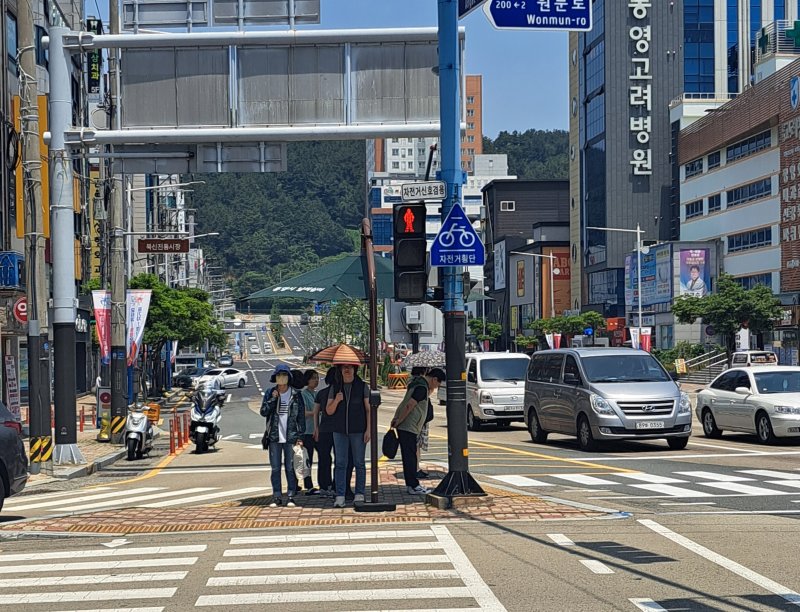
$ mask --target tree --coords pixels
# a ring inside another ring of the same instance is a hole
[[[703,297],[683,296],[674,301],[672,310],[678,322],[686,324],[702,319],[703,323],[710,326],[725,339],[726,350],[730,354],[735,349],[735,334],[743,327],[748,327],[753,334],[771,330],[776,319],[780,318],[782,310],[780,301],[772,292],[770,288],[762,285],[746,290],[730,275],[722,274],[718,279],[716,291]]]
[[[473,318],[468,321],[468,326],[472,335],[479,341],[485,341],[487,340],[493,343],[502,335],[502,325],[498,323],[486,322],[485,325],[485,334],[484,331],[484,320],[481,318]]]
[[[546,319],[540,319],[532,322],[528,327],[541,334],[552,333],[560,333],[567,336],[582,335],[587,328],[591,328],[595,334],[598,330],[604,329],[606,325],[605,320],[600,313],[589,311],[579,315],[555,317]]]

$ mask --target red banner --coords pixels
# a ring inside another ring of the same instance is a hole
[[[110,346],[111,324],[110,313],[111,301],[110,292],[106,290],[96,290],[92,292],[93,298],[93,306],[96,322],[96,328],[100,349],[101,361],[106,364],[110,362]]]

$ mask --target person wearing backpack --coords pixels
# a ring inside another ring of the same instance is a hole
[[[276,507],[283,504],[282,493],[281,463],[285,469],[287,481],[287,507],[295,507],[294,498],[298,485],[293,465],[294,453],[294,446],[302,443],[305,430],[305,406],[301,392],[290,385],[291,371],[287,365],[279,364],[270,380],[277,384],[265,393],[259,413],[266,419],[266,437],[268,442],[273,498],[269,506]]]
[[[408,385],[405,396],[398,406],[390,426],[397,429],[402,457],[404,479],[406,484],[408,493],[415,495],[423,495],[429,492],[427,488],[421,485],[418,478],[418,443],[419,437],[427,421],[430,395],[435,392],[446,378],[445,372],[439,368],[431,368],[426,374],[412,378]]]

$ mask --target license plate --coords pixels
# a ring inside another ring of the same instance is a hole
[[[196,432],[202,433],[206,433],[208,430],[208,428],[203,426],[199,426],[196,428]]]
[[[646,421],[642,422],[636,422],[636,429],[662,429],[666,426],[663,421]]]

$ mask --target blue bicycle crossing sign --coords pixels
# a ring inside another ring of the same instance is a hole
[[[485,251],[484,246],[461,206],[457,203],[449,212],[431,247],[430,265],[435,267],[450,266],[458,266],[485,265]]]

